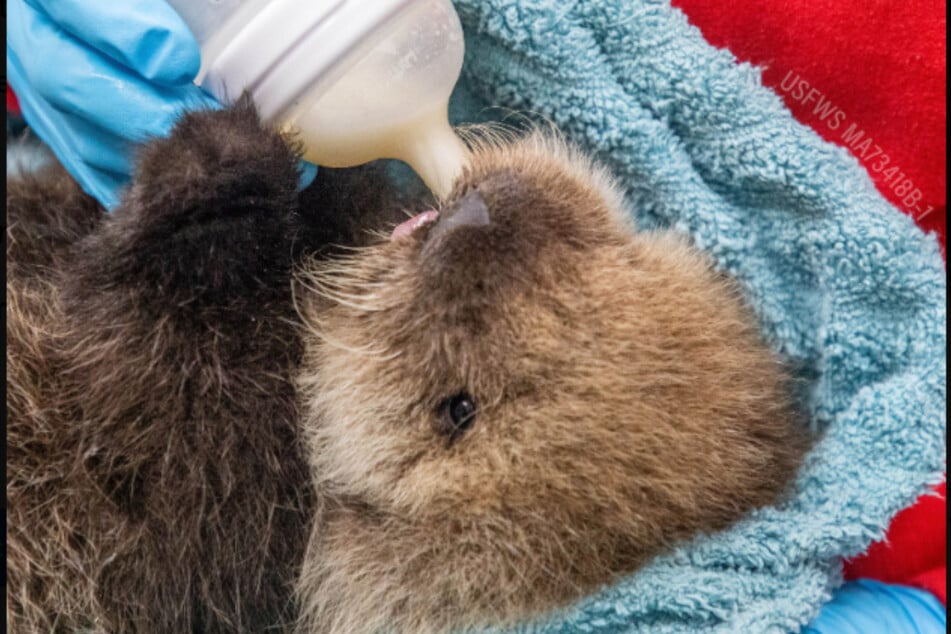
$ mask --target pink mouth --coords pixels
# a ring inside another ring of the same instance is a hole
[[[400,239],[409,235],[419,228],[436,220],[439,216],[439,212],[435,210],[427,210],[401,223],[394,228],[391,235],[390,240],[393,241]]]

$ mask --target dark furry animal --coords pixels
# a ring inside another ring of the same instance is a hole
[[[114,632],[260,632],[286,624],[296,616],[289,593],[300,564],[313,498],[302,451],[293,378],[302,351],[291,296],[292,259],[302,235],[321,235],[298,214],[297,155],[281,136],[263,129],[247,103],[225,112],[185,115],[170,138],[146,145],[130,193],[115,214],[106,214],[59,169],[7,183],[8,534],[7,623],[12,632],[92,630]]]
[[[782,365],[765,347],[735,285],[715,273],[704,256],[670,234],[636,234],[620,220],[621,198],[601,171],[557,142],[536,137],[480,148],[436,220],[395,241],[370,235],[396,218],[385,189],[350,183],[351,175],[323,169],[316,185],[298,196],[294,147],[260,125],[247,102],[224,112],[186,115],[168,139],[146,145],[130,195],[115,215],[106,215],[60,172],[8,184],[8,623],[13,631],[201,632],[278,630],[293,623],[303,632],[434,632],[487,623],[509,623],[565,604],[633,570],[677,540],[727,526],[752,508],[778,500],[806,447],[796,427]]]

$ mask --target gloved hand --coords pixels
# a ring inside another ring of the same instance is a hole
[[[885,584],[865,578],[842,586],[822,609],[818,617],[801,634],[937,634],[946,632],[947,615],[945,609],[933,595],[918,589],[904,586]]]
[[[162,0],[10,0],[7,9],[7,79],[18,96],[25,120],[89,194],[111,209],[118,203],[118,190],[129,180],[135,144],[152,137],[167,135],[176,119],[186,109],[221,107],[216,101],[191,82],[200,68],[199,46],[178,14]],[[302,187],[312,181],[317,168],[304,163]]]

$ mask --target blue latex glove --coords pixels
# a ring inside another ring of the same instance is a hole
[[[944,606],[930,593],[910,587],[880,583],[872,580],[863,579],[843,585],[824,607],[814,622],[804,629],[802,634],[937,634],[946,632],[947,615]]]
[[[120,188],[129,181],[135,144],[150,138],[167,135],[176,120],[185,109],[218,108],[219,104],[191,82],[200,68],[200,48],[183,21],[164,0],[11,0],[7,7],[7,79],[17,95],[26,121],[86,191],[111,210],[118,202]],[[312,181],[317,168],[304,163],[302,186]]]

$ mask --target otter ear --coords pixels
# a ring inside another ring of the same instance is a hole
[[[185,114],[167,138],[151,141],[141,149],[131,190],[97,236],[84,244],[83,265],[92,276],[86,280],[95,284],[132,286],[159,302],[180,301],[203,303],[229,302],[237,296],[253,297],[264,289],[288,285],[292,245],[297,229],[298,152],[278,133],[263,126],[251,102],[244,97],[234,105],[219,111],[202,111]]]

